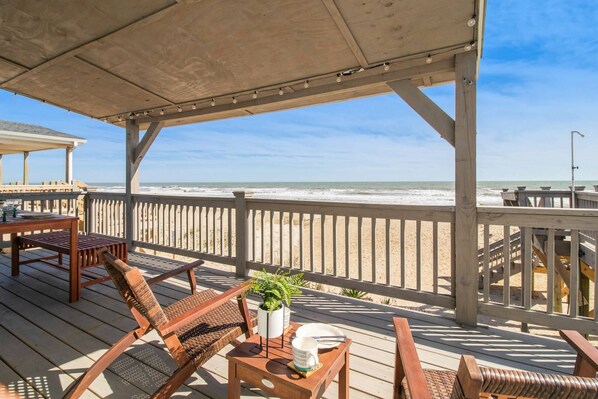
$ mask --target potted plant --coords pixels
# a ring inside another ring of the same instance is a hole
[[[303,273],[292,275],[288,272],[284,272],[279,269],[276,273],[272,274],[263,270],[257,273],[251,281],[251,286],[247,293],[253,293],[258,295],[262,298],[262,302],[258,307],[258,334],[264,337],[273,338],[277,337],[283,334],[285,325],[285,305],[290,306],[292,297],[301,294],[299,287],[304,286]]]

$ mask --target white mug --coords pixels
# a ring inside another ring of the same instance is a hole
[[[315,369],[318,364],[318,344],[316,340],[310,337],[299,337],[292,340],[293,362],[298,371],[309,371]]]

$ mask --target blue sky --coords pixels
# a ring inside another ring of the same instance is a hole
[[[488,0],[483,56],[478,84],[478,180],[566,180],[570,178],[569,132],[576,129],[588,134],[583,140],[576,137],[576,159],[580,169],[576,175],[579,180],[598,180],[598,3],[592,1],[522,0]],[[438,180],[449,181],[454,179],[454,153],[452,148],[394,94],[243,118],[164,129],[142,163],[141,182],[328,181],[389,181]],[[41,125],[87,138],[88,143],[75,151],[75,178],[88,182],[124,182],[124,129],[119,128],[0,90],[0,118]],[[30,154],[30,179],[34,182],[64,178],[64,155],[61,150]],[[452,115],[454,111],[453,85],[426,89],[427,94]],[[21,180],[21,156],[5,156],[3,161],[4,181]]]

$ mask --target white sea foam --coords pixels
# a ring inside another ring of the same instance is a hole
[[[166,183],[142,184],[140,189],[142,193],[210,197],[231,197],[233,191],[242,190],[252,192],[255,198],[276,199],[285,199],[374,203],[420,205],[454,205],[454,186],[452,182],[363,182],[349,183],[345,182],[319,183]],[[477,201],[479,205],[502,205],[500,192],[503,187],[512,189],[520,185],[525,185],[529,188],[537,188],[541,185],[550,185],[554,188],[566,188],[567,182],[478,182]],[[124,185],[114,184],[97,184],[98,191],[124,192]]]

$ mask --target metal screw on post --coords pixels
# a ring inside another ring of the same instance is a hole
[[[580,168],[577,166],[575,166],[574,161],[574,134],[578,134],[582,138],[586,136],[582,133],[578,131],[571,131],[571,204],[570,208],[575,208],[575,170]]]

